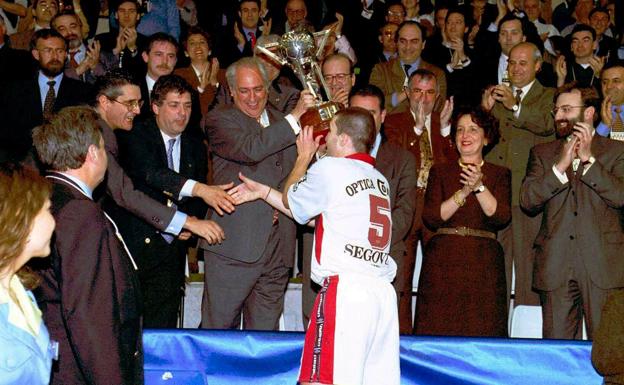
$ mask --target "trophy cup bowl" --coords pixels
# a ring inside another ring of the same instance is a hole
[[[283,65],[288,65],[299,78],[305,88],[310,91],[316,100],[315,106],[308,109],[299,120],[302,127],[309,126],[314,127],[314,136],[323,136],[322,143],[324,142],[324,137],[329,130],[329,122],[337,112],[343,108],[342,104],[336,102],[324,100],[323,95],[329,96],[328,88],[323,77],[318,61],[330,30],[312,33],[301,26],[280,36],[279,42],[273,45],[277,52],[272,52],[266,47],[257,47],[257,49],[269,57]]]

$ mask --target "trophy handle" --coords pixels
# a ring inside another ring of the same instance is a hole
[[[313,62],[311,66],[312,66],[314,72],[315,72],[316,76],[320,81],[322,87],[328,99],[332,96],[331,95],[329,91],[329,87],[328,87],[322,74],[322,71],[320,66],[317,62]]]
[[[270,51],[268,48],[278,47],[280,43],[272,43],[264,46],[258,45],[256,45],[255,49],[266,55],[268,57],[278,63],[282,66],[286,65],[289,62],[285,59],[284,59]]]
[[[323,53],[324,48],[328,37],[331,32],[331,29],[327,29],[325,30],[324,30],[313,33],[314,38],[316,39],[320,39],[318,42],[317,46],[316,59],[320,59]]]

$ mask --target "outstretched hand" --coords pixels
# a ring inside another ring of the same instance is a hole
[[[265,198],[268,194],[270,190],[269,186],[260,183],[250,178],[246,177],[241,173],[239,171],[239,178],[242,182],[242,183],[228,190],[228,194],[232,197],[236,205],[238,205],[259,199]]]
[[[212,207],[220,216],[224,216],[224,212],[231,213],[234,211],[234,199],[225,191],[233,187],[233,182],[228,183],[228,184],[211,186],[197,183],[196,188],[199,189],[195,195],[203,199],[205,203]]]

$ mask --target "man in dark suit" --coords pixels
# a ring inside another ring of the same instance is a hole
[[[117,139],[114,131],[121,132],[131,130],[142,103],[140,90],[132,76],[122,70],[114,70],[98,80],[94,109],[99,117],[99,122],[108,156],[108,164],[106,177],[102,186],[106,188],[104,199],[105,208],[113,217],[122,218],[120,225],[125,225],[122,215],[129,215],[122,212],[122,208],[128,211],[159,231],[178,236],[183,228],[214,243],[221,230],[213,222],[202,220],[159,202],[137,189],[120,165],[120,157]],[[193,196],[199,197],[219,212],[231,212],[233,209],[231,197],[220,188],[197,182],[192,190]],[[172,195],[179,196],[186,180],[169,187]]]
[[[43,123],[45,118],[64,107],[81,104],[89,102],[92,95],[90,87],[81,82],[66,77],[63,73],[64,64],[67,56],[65,40],[58,32],[47,29],[36,31],[33,37],[32,46],[32,55],[38,63],[39,69],[38,73],[27,80],[16,79],[0,89],[0,114],[3,120],[0,131],[0,145],[9,157],[15,160],[23,160],[32,146],[31,131],[34,127]]]
[[[474,73],[478,93],[490,85],[509,84],[508,61],[511,49],[516,45],[522,42],[532,42],[542,51],[543,44],[537,33],[536,26],[524,18],[520,18],[510,13],[501,18],[496,32],[486,31],[479,37],[478,35],[474,49],[476,65],[479,70]],[[550,64],[543,62],[536,76],[542,85],[555,88],[557,80],[553,68]]]
[[[407,89],[410,111],[387,115],[384,125],[384,133],[388,141],[406,150],[414,156],[416,163],[416,170],[417,184],[414,215],[412,223],[412,227],[406,240],[406,249],[405,268],[401,270],[404,288],[412,284],[417,249],[419,241],[423,249],[430,236],[422,221],[422,214],[424,206],[424,199],[429,171],[433,164],[457,160],[458,156],[453,142],[450,136],[450,120],[453,107],[452,100],[445,101],[442,113],[434,112],[434,106],[440,98],[438,83],[434,73],[424,69],[419,69],[411,74]]]
[[[386,178],[390,186],[390,196],[392,223],[392,231],[390,253],[397,265],[397,272],[393,285],[397,294],[399,314],[399,329],[402,334],[408,334],[412,332],[412,280],[414,268],[415,255],[408,256],[405,242],[412,226],[416,204],[416,179],[417,175],[415,158],[406,150],[388,141],[381,132],[385,116],[383,93],[375,86],[370,85],[354,89],[351,93],[349,107],[362,107],[371,112],[375,120],[377,135],[371,154],[376,159],[375,166]]]
[[[543,87],[536,75],[540,68],[542,61],[538,48],[531,43],[521,42],[510,50],[508,71],[510,79],[510,86],[502,84],[490,87],[484,91],[482,106],[499,120],[501,139],[486,156],[486,160],[494,164],[509,168],[512,173],[512,224],[499,233],[498,237],[505,251],[506,273],[509,294],[511,294],[512,264],[515,268],[515,305],[529,304],[535,306],[538,302],[538,298],[531,288],[532,254],[532,245],[539,228],[541,218],[537,216],[529,216],[521,210],[519,203],[519,191],[526,170],[525,166],[530,150],[534,145],[552,140],[553,128],[552,113],[554,89]]]
[[[232,214],[213,218],[227,234],[226,240],[220,244],[211,246],[201,241],[200,246],[205,250],[204,257],[206,265],[205,286],[202,308],[202,328],[238,328],[241,322],[241,312],[244,318],[243,326],[248,329],[277,330],[290,268],[294,260],[295,225],[289,218],[276,212],[261,202],[254,202],[237,208]],[[227,76],[235,105],[227,105],[211,111],[205,119],[204,125],[213,158],[215,184],[222,184],[237,180],[240,173],[280,190],[295,160],[296,151],[293,145],[300,129],[297,120],[315,100],[309,92],[302,92],[299,102],[292,112],[284,117],[281,113],[267,106],[268,78],[262,65],[255,58],[243,58],[228,68]]]
[[[118,23],[118,28],[112,30],[108,32],[96,35],[95,39],[100,42],[102,51],[111,52],[117,58],[116,67],[125,69],[131,72],[138,72],[142,66],[140,63],[141,53],[146,45],[147,37],[141,34],[136,31],[136,26],[139,21],[140,17],[137,0],[124,0],[118,2],[114,16]]]
[[[59,365],[53,370],[52,384],[104,383],[111,384],[142,384],[142,358],[140,297],[135,263],[124,244],[115,224],[93,199],[92,193],[106,175],[107,157],[96,114],[92,109],[83,107],[68,107],[60,112],[50,122],[34,131],[34,142],[41,160],[53,171],[47,176],[53,185],[51,210],[57,224],[51,256],[41,271],[43,282],[36,292],[51,338],[59,343]]]
[[[543,213],[541,226],[534,245],[535,257],[533,276],[533,286],[539,293],[543,317],[543,338],[580,339],[582,335],[582,323],[584,318],[589,339],[600,325],[601,311],[608,295],[624,286],[624,261],[621,256],[624,234],[622,210],[624,204],[624,143],[595,135],[594,124],[600,104],[597,92],[592,88],[578,88],[571,84],[558,92],[554,112],[558,140],[535,146],[531,151],[527,167],[527,173],[520,191],[520,205],[530,213]]]
[[[480,101],[480,94],[477,90],[474,71],[477,65],[474,59],[474,51],[468,46],[467,35],[470,26],[464,10],[457,8],[447,10],[444,25],[444,31],[429,38],[421,56],[427,61],[444,70],[447,80],[447,95],[454,96],[454,101],[459,105],[469,104],[474,105]]]
[[[207,161],[206,150],[202,142],[194,140],[185,131],[191,112],[191,96],[193,89],[184,79],[175,75],[166,75],[159,78],[154,87],[151,103],[155,116],[133,128],[121,147],[122,163],[138,189],[163,204],[174,206],[190,215],[205,217],[207,207],[201,199],[192,197],[192,191],[197,183],[206,183]],[[160,233],[153,227],[133,215],[126,215],[126,220],[120,221],[120,229],[138,263],[144,313],[144,326],[150,328],[176,328],[184,280],[185,255],[189,245],[185,239],[177,239],[170,235]],[[223,240],[223,233],[218,232],[215,242]],[[172,191],[179,191],[175,196]]]
[[[253,55],[254,49],[258,38],[263,35],[264,26],[261,25],[260,16],[260,0],[244,0],[239,3],[238,10],[238,21],[225,27],[221,32],[218,46],[220,63],[226,66],[234,62],[243,57],[248,57]]]
[[[0,88],[4,87],[7,82],[11,79],[25,79],[29,77],[34,70],[30,54],[26,51],[13,49],[8,43],[8,36],[5,35],[7,31],[4,19],[0,17]]]

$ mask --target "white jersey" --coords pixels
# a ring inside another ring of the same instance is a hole
[[[291,186],[288,192],[288,201],[294,220],[303,224],[315,218],[316,222],[311,271],[311,278],[320,285],[326,277],[343,273],[355,273],[379,278],[392,282],[396,273],[396,263],[389,254],[391,235],[391,208],[389,194],[389,185],[385,177],[373,167],[374,160],[370,155],[360,153],[344,158],[326,157],[315,163],[301,180]]]

